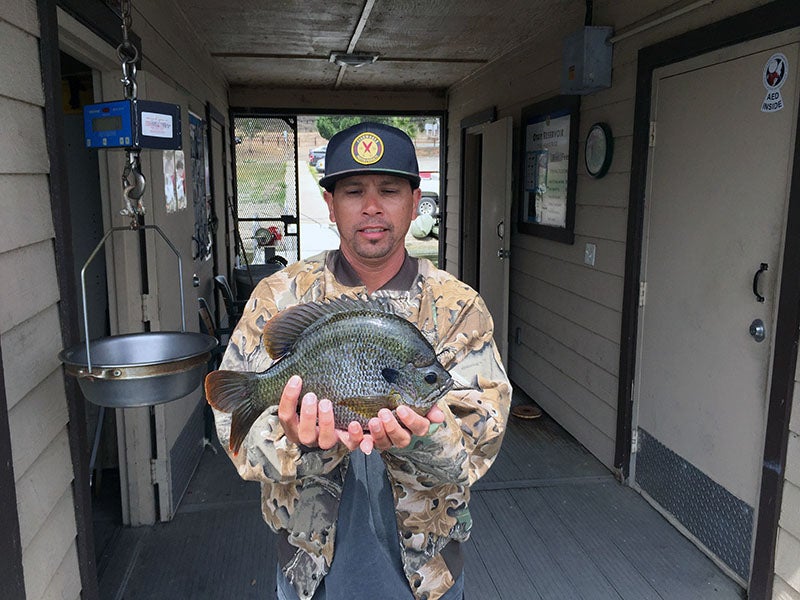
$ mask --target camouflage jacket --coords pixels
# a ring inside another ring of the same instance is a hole
[[[439,401],[446,421],[432,425],[428,435],[414,438],[405,449],[394,448],[382,453],[395,501],[403,567],[416,599],[437,600],[455,583],[439,551],[451,540],[462,542],[468,538],[472,523],[468,506],[471,485],[488,471],[500,448],[509,411],[511,388],[493,340],[493,322],[482,300],[474,290],[426,260],[419,259],[419,272],[410,292],[378,292],[396,300],[399,312],[423,332],[435,349],[443,366],[449,370],[455,381],[454,389]],[[288,541],[297,551],[282,570],[302,600],[310,599],[333,560],[338,506],[349,458],[348,449],[340,444],[326,451],[301,447],[285,439],[275,406],[264,412],[254,423],[237,456],[230,456],[242,478],[262,482],[262,515],[272,530],[288,532]],[[266,321],[281,310],[298,303],[336,298],[342,295],[367,296],[366,287],[344,287],[327,269],[326,253],[291,265],[258,283],[229,342],[221,368],[262,372],[272,363],[260,338]],[[218,438],[227,451],[230,433],[230,415],[215,411]]]

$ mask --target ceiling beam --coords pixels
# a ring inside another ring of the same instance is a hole
[[[353,53],[356,45],[366,25],[376,0],[366,0],[359,19],[347,49],[347,53]],[[346,65],[341,65],[334,85],[334,89],[338,89],[342,83],[347,67]]]
[[[265,59],[292,60],[321,60],[329,63],[330,57],[326,55],[282,54],[280,53],[251,53],[215,52],[210,55],[215,58],[242,58]],[[462,58],[400,57],[382,56],[380,59],[382,63],[395,62],[422,63],[449,64],[477,64],[481,65],[489,62],[489,59],[481,58],[468,59]]]

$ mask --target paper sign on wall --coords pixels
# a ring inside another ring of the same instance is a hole
[[[781,53],[774,53],[768,60],[764,68],[763,75],[763,83],[767,91],[767,96],[762,104],[761,111],[767,113],[780,111],[784,106],[784,103],[780,93],[780,89],[784,84],[788,76],[788,61],[785,55]]]
[[[187,208],[187,198],[185,184],[185,163],[184,152],[181,150],[176,151],[164,150],[162,157],[163,163],[164,181],[165,203],[167,213],[173,213]]]

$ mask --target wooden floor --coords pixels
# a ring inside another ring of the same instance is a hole
[[[471,504],[474,526],[470,542],[466,546],[466,600],[584,600],[736,599],[745,597],[742,590],[631,489],[623,486],[578,443],[546,415],[534,421],[511,420],[502,451],[491,471],[475,486]],[[274,598],[274,538],[260,517],[258,484],[241,481],[225,455],[208,447],[174,520],[157,526],[123,530],[100,578],[101,600],[234,600]]]

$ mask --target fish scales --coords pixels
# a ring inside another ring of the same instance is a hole
[[[337,429],[346,429],[350,421],[358,421],[364,428],[383,406],[392,410],[403,403],[423,415],[453,385],[449,373],[440,365],[430,344],[412,323],[392,313],[389,307],[379,302],[340,298],[329,303],[312,303],[286,309],[269,321],[264,330],[265,345],[277,361],[263,373],[246,373],[223,371],[212,372],[206,379],[206,396],[210,404],[219,410],[233,413],[230,447],[236,451],[256,417],[268,407],[278,403],[285,384],[292,375],[300,375],[303,380],[303,393],[314,392],[318,397],[331,399]]]
[[[337,427],[344,429],[351,420],[358,420],[364,427],[376,411],[369,412],[372,406],[358,400],[363,397],[388,396],[394,388],[381,374],[381,369],[375,367],[399,369],[415,360],[418,349],[402,342],[403,331],[397,322],[375,317],[374,313],[356,312],[330,318],[315,331],[310,331],[298,340],[291,354],[281,359],[275,366],[275,379],[262,377],[259,381],[265,395],[279,396],[285,384],[293,374],[300,374],[303,379],[303,392],[312,391],[320,398],[329,398],[333,401]],[[341,400],[350,400],[346,406]]]

